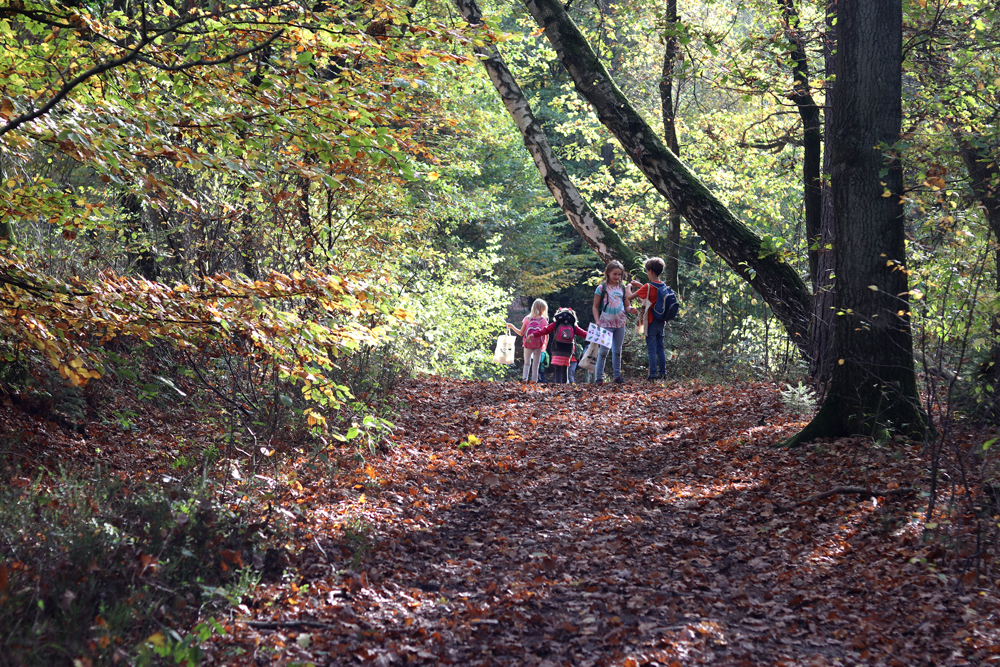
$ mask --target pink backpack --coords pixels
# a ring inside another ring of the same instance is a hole
[[[546,319],[541,317],[534,317],[529,319],[525,326],[523,341],[523,347],[527,349],[542,349],[545,336],[531,335],[541,331],[548,324]]]

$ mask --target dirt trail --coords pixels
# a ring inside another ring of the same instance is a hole
[[[956,575],[932,564],[936,554],[919,539],[911,515],[920,508],[917,493],[872,499],[840,494],[783,512],[783,506],[843,484],[895,490],[920,479],[916,447],[877,448],[862,439],[837,441],[790,452],[768,446],[802,425],[782,415],[775,389],[768,385],[594,387],[481,383],[428,378],[403,387],[393,452],[369,463],[353,492],[338,491],[333,483],[303,504],[302,551],[292,559],[297,580],[271,586],[267,594],[276,604],[254,610],[255,627],[239,625],[236,640],[255,647],[247,656],[264,665],[276,646],[285,660],[329,664],[581,665],[684,665],[985,664],[1000,656],[993,592],[957,586]]]

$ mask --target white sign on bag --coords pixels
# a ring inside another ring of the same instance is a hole
[[[601,328],[594,323],[590,323],[587,334],[586,341],[596,343],[601,346],[610,348],[612,345],[613,337],[611,331]]]

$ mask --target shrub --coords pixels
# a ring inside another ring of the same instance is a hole
[[[8,475],[0,488],[0,584],[0,664],[21,665],[65,664],[80,657],[107,665],[129,655],[158,631],[165,637],[181,636],[172,628],[190,627],[195,617],[238,601],[239,591],[255,584],[257,574],[243,565],[252,561],[264,537],[260,526],[255,527],[214,499],[212,487],[196,479],[187,483],[165,478],[162,486],[146,482],[131,489],[119,479],[96,472],[91,476],[43,475],[32,482]],[[182,637],[185,655],[195,656],[198,646]]]

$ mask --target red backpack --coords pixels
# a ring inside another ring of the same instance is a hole
[[[547,321],[543,318],[539,317],[535,318],[533,317],[526,322],[523,338],[523,347],[527,349],[542,349],[545,336],[533,335],[540,331],[547,325]]]
[[[564,324],[559,326],[557,329],[555,337],[555,341],[559,343],[566,344],[572,343],[574,338],[575,332],[573,325]]]

